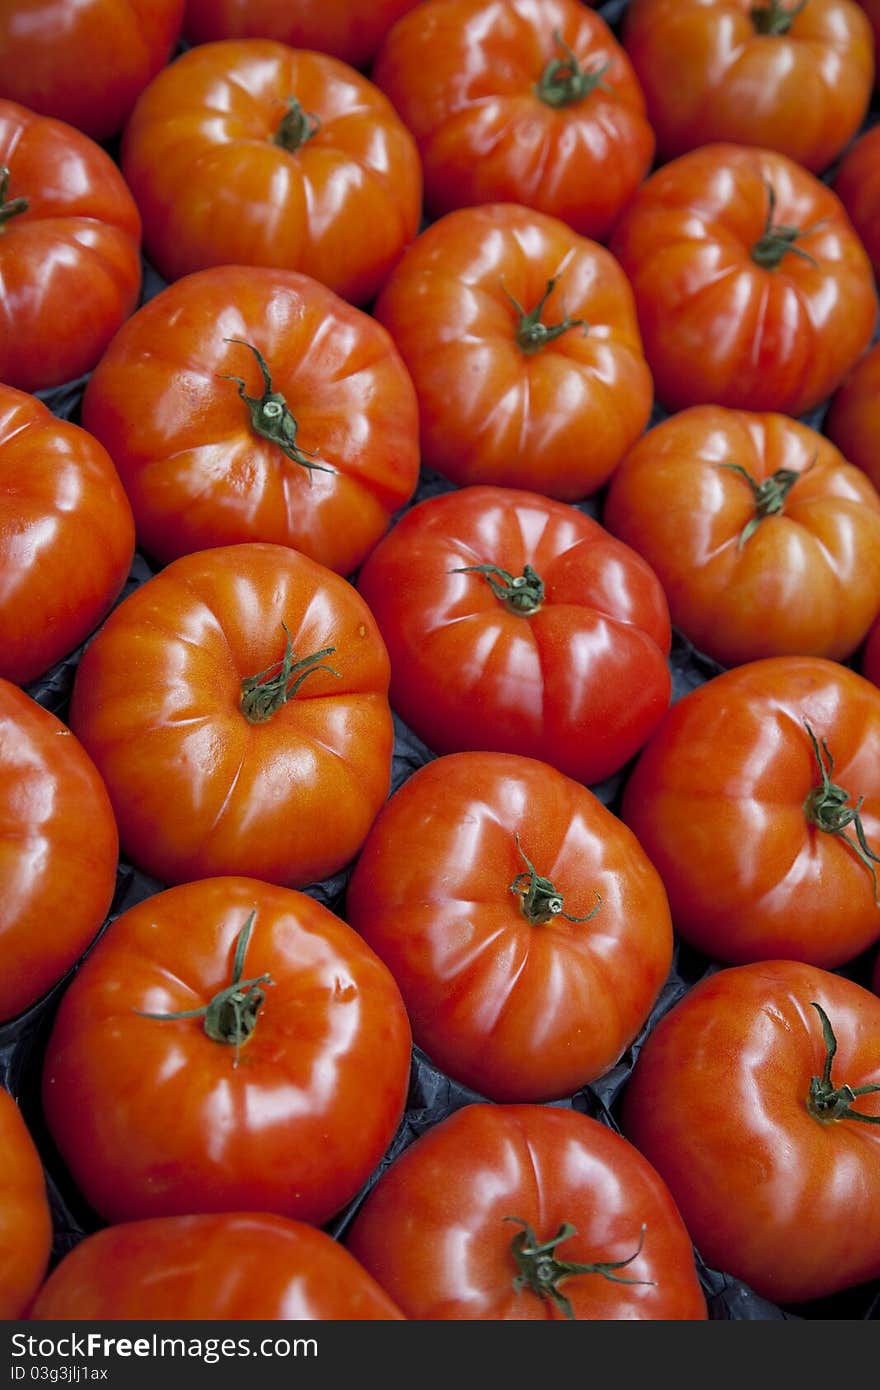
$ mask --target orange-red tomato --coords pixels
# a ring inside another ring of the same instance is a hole
[[[876,487],[880,489],[880,379],[880,341],[862,355],[832,397],[823,422],[823,431],[850,461],[864,471]]]
[[[846,150],[833,179],[832,187],[844,205],[869,255],[876,275],[880,277],[880,124],[876,124],[864,131]]]
[[[0,973],[0,1021],[12,1019],[34,1004],[72,967],[102,926],[114,896],[118,855],[117,829],[106,788],[89,756],[65,724],[14,684],[0,678],[0,883],[0,947],[5,968]]]
[[[709,142],[724,141],[776,149],[815,173],[825,170],[859,129],[869,105],[874,77],[873,39],[866,17],[854,0],[662,0],[629,0],[623,15],[623,43],[643,89],[660,156],[664,161]]]
[[[312,49],[331,54],[359,68],[367,66],[372,60],[381,41],[393,23],[417,4],[420,0],[352,0],[186,0],[183,35],[193,44],[224,39],[263,37],[278,40],[296,48]]]
[[[342,574],[352,573],[384,532],[394,512],[411,498],[419,473],[418,407],[410,377],[390,336],[378,322],[316,281],[295,271],[228,265],[189,274],[152,297],[120,330],[89,380],[82,403],[82,423],[105,445],[117,465],[134,511],[140,548],[162,563],[195,550],[252,540],[288,545]]]
[[[142,213],[146,254],[166,281],[215,264],[261,265],[303,271],[358,305],[370,301],[420,225],[422,178],[416,143],[386,96],[370,80],[332,56],[266,39],[243,39],[201,44],[184,52],[158,74],[141,95],[124,132],[120,165]]]
[[[134,309],[141,289],[140,215],[119,170],[103,147],[69,124],[38,115],[15,102],[0,99],[0,382],[32,393],[71,381],[92,369],[118,327]]]
[[[875,88],[880,88],[880,0],[858,0],[858,2],[867,15],[872,31],[874,39],[875,71]]]
[[[618,212],[648,171],[654,152],[654,133],[646,117],[644,97],[625,52],[605,20],[576,0],[424,0],[390,28],[372,66],[372,79],[385,91],[415,136],[423,163],[425,207],[433,218],[464,205],[515,201],[561,219],[582,235],[603,240]]]
[[[605,248],[556,219],[515,204],[493,204],[453,211],[431,225],[412,243],[383,286],[373,312],[390,331],[411,373],[419,401],[422,463],[459,484],[487,483],[529,489],[570,502],[597,491],[648,422],[653,401],[653,382],[643,354],[632,290],[619,265]]]
[[[43,1280],[50,1256],[52,1237],[52,1221],[42,1163],[37,1147],[14,1099],[8,1091],[0,1086],[0,1151],[4,1155],[0,1171],[0,1320],[13,1320],[26,1316],[31,1299]]]
[[[705,404],[676,412],[643,435],[626,455],[612,477],[603,512],[603,524],[646,558],[659,577],[668,599],[672,621],[701,651],[727,667],[766,656],[796,654],[845,659],[859,647],[880,608],[880,496],[872,482],[817,431],[782,414],[738,411]]]

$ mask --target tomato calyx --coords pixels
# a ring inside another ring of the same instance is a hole
[[[755,514],[742,529],[738,541],[738,548],[742,548],[764,519],[782,512],[789,492],[802,473],[795,470],[783,468],[778,469],[769,477],[758,484],[743,466],[729,461],[717,465],[737,473],[749,484],[753,494],[755,505]]]
[[[830,1020],[821,1006],[815,1001],[811,1001],[821,1020],[826,1054],[822,1077],[815,1075],[811,1078],[808,1108],[817,1119],[824,1121],[846,1119],[880,1125],[880,1116],[870,1116],[852,1108],[852,1103],[858,1096],[880,1092],[880,1084],[869,1084],[857,1087],[847,1085],[835,1086],[831,1080],[832,1063],[837,1049],[837,1042]]]
[[[775,190],[767,183],[768,207],[762,235],[752,248],[751,255],[754,262],[763,269],[776,269],[786,254],[791,252],[817,267],[816,259],[794,242],[810,234],[820,226],[822,220],[802,229],[788,224],[773,224],[776,202]]]
[[[549,279],[543,296],[531,311],[526,311],[517,299],[502,285],[504,292],[517,312],[519,317],[515,336],[516,343],[523,352],[528,353],[536,352],[559,337],[573,327],[583,327],[585,335],[589,330],[589,325],[585,320],[565,317],[560,323],[549,325],[542,322],[541,317],[544,307],[558,280],[558,276]]]
[[[321,124],[319,117],[314,113],[305,111],[298,99],[290,96],[287,100],[287,110],[278,127],[271,138],[273,143],[292,153],[296,151],[318,132]]]
[[[307,677],[317,670],[323,670],[337,677],[341,674],[330,666],[323,663],[322,659],[335,651],[335,647],[324,648],[298,660],[294,659],[291,636],[286,624],[281,623],[285,636],[285,650],[280,660],[254,675],[242,679],[240,709],[250,723],[261,723],[266,721],[289,700],[294,697]]]
[[[452,573],[478,573],[484,577],[495,595],[512,613],[529,616],[539,610],[545,597],[544,582],[532,567],[526,562],[521,576],[515,576],[502,568],[489,564],[453,568]]]
[[[877,874],[874,866],[880,863],[880,858],[867,843],[860,815],[864,797],[859,797],[854,806],[848,805],[849,793],[831,781],[834,763],[825,738],[821,739],[821,748],[810,725],[805,720],[805,727],[811,741],[815,757],[821,773],[821,784],[807,795],[803,808],[808,820],[820,830],[837,836],[850,846],[867,868],[871,876],[875,903],[879,906]],[[845,833],[851,824],[855,832],[855,839]]]
[[[212,997],[208,1003],[195,1009],[164,1013],[155,1013],[136,1010],[140,1017],[162,1021],[203,1017],[205,1034],[215,1042],[234,1047],[233,1066],[238,1067],[241,1048],[253,1033],[261,1007],[265,999],[265,986],[275,984],[268,972],[249,979],[242,979],[245,957],[256,914],[255,910],[250,913],[236,940],[231,983]]]
[[[641,1225],[638,1247],[629,1257],[618,1261],[602,1261],[581,1264],[563,1261],[556,1258],[556,1246],[578,1233],[572,1223],[564,1222],[554,1237],[543,1243],[539,1242],[534,1230],[522,1219],[513,1216],[503,1218],[524,1228],[511,1241],[511,1252],[518,1272],[512,1283],[516,1293],[528,1288],[544,1301],[552,1301],[568,1319],[574,1320],[575,1315],[569,1300],[558,1286],[561,1281],[576,1275],[595,1273],[612,1282],[631,1284],[652,1284],[656,1281],[627,1278],[616,1273],[637,1258],[643,1248],[646,1226]]]
[[[611,66],[611,59],[595,71],[589,72],[582,68],[576,56],[563,39],[557,29],[554,33],[555,41],[564,54],[562,58],[553,58],[547,63],[535,88],[538,98],[551,107],[558,108],[570,105],[587,97],[598,87],[607,92],[611,90],[601,79]]]
[[[261,397],[252,397],[247,394],[245,380],[235,376],[227,375],[220,378],[237,384],[240,397],[249,409],[252,427],[259,436],[278,446],[288,459],[306,468],[310,483],[312,470],[334,472],[332,468],[324,464],[314,462],[314,454],[303,450],[296,442],[298,424],[281,393],[274,391],[268,366],[259,350],[252,344],[237,338],[226,338],[226,342],[240,344],[249,348],[255,357],[263,377],[264,391]]]
[[[6,223],[16,216],[26,211],[28,207],[27,199],[21,196],[13,197],[8,197],[9,184],[11,179],[11,172],[6,166],[0,166],[0,231],[2,231]]]
[[[770,0],[766,5],[754,5],[749,13],[755,31],[760,34],[771,35],[779,35],[787,32],[795,18],[805,8],[806,0],[801,0],[791,8],[784,8],[779,0]]]
[[[525,870],[520,871],[509,886],[509,891],[520,898],[521,911],[530,925],[543,925],[560,915],[571,923],[582,923],[592,920],[601,905],[601,896],[596,892],[596,904],[587,915],[578,917],[565,911],[563,897],[551,880],[538,874],[522,847],[518,831],[515,835],[516,846],[526,866]]]

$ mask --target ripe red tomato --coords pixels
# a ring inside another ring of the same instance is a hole
[[[880,453],[876,444],[880,436],[880,342],[873,345],[857,362],[833,396],[823,421],[823,431],[850,461],[864,471],[876,487],[880,489]]]
[[[134,523],[130,505],[111,459],[102,445],[83,429],[52,414],[43,403],[31,395],[0,385],[0,676],[21,685],[33,681],[74,650],[107,614],[129,574],[135,543]]]
[[[811,1300],[880,1276],[880,1074],[876,1044],[880,1029],[880,998],[843,976],[785,959],[726,969],[703,978],[654,1026],[638,1056],[623,1097],[622,1121],[625,1134],[665,1178],[703,1260],[748,1283],[758,1294],[781,1305]]]
[[[245,39],[202,44],[183,53],[157,75],[141,95],[124,133],[120,164],[143,216],[145,252],[166,281],[215,264],[261,265],[303,271],[358,305],[370,301],[420,224],[422,178],[414,139],[383,92],[355,69],[331,56],[269,40]]]
[[[410,776],[380,811],[358,859],[348,889],[346,918],[388,965],[403,994],[416,1042],[446,1074],[493,1101],[544,1101],[566,1096],[609,1071],[642,1028],[667,978],[672,960],[672,927],[663,884],[632,833],[590,790],[537,760],[506,753],[464,752],[433,759]]]
[[[880,608],[880,495],[874,485],[817,431],[782,414],[747,412],[707,405],[682,410],[645,433],[626,455],[612,477],[603,512],[604,525],[643,555],[658,575],[669,601],[672,622],[702,651],[726,667],[766,656],[797,654],[844,659],[858,649]]]
[[[858,130],[868,109],[874,78],[873,41],[866,15],[853,0],[647,0],[629,0],[623,15],[623,43],[643,89],[661,158],[667,160],[708,142],[725,141],[777,150],[816,174],[826,169]]]
[[[869,255],[876,275],[880,276],[880,124],[875,124],[860,134],[845,152],[831,184],[847,211]]]
[[[76,670],[70,709],[71,724],[101,771],[116,812],[123,851],[136,866],[166,883],[239,872],[297,888],[318,881],[344,867],[355,855],[389,790],[393,733],[388,697],[388,656],[372,615],[352,584],[288,547],[251,543],[196,552],[173,562],[122,600],[89,644]]]
[[[14,1099],[8,1091],[0,1087],[0,1151],[4,1156],[0,1168],[0,1320],[12,1320],[25,1317],[31,1299],[43,1280],[50,1256],[52,1237],[52,1221],[41,1158],[35,1143]]]
[[[632,290],[620,267],[603,246],[580,236],[557,219],[515,204],[493,204],[453,211],[429,227],[412,243],[383,286],[373,312],[390,331],[412,375],[419,401],[422,463],[459,484],[487,483],[529,489],[570,502],[597,491],[647,424],[653,403],[653,381],[643,354]]]
[[[880,689],[838,662],[812,657],[785,656],[752,662],[715,676],[673,704],[637,760],[624,790],[621,812],[664,880],[677,933],[712,959],[736,963],[787,957],[830,969],[852,960],[880,937]]]
[[[270,1213],[219,1213],[169,1217],[119,1223],[87,1235],[63,1257],[43,1284],[27,1315],[32,1320],[364,1320],[402,1320],[403,1315],[384,1291],[344,1247],[319,1228]]]
[[[120,131],[142,89],[167,61],[180,33],[185,0],[44,0],[5,0],[0,9],[0,94],[43,114],[68,122],[94,139],[103,141]]]
[[[106,446],[116,463],[134,509],[140,547],[162,563],[195,550],[247,541],[265,541],[290,546],[341,573],[352,573],[387,528],[394,512],[411,498],[419,474],[418,407],[410,377],[393,342],[380,324],[311,278],[292,271],[228,265],[187,275],[150,299],[119,331],[87,384],[82,407],[82,423]]]
[[[356,67],[363,68],[371,62],[384,35],[395,21],[415,6],[418,0],[372,0],[368,6],[360,0],[186,0],[184,34],[191,43],[250,37],[273,38],[296,48],[312,49],[331,54]]]
[[[517,489],[473,486],[428,498],[406,512],[378,544],[359,573],[358,588],[376,617],[391,658],[391,706],[436,754],[476,749],[512,752],[546,761],[579,782],[596,783],[619,770],[642,745],[670,703],[671,681],[667,658],[672,638],[667,604],[660,582],[645,561],[584,513],[564,503]]]
[[[549,1106],[472,1104],[454,1112],[420,1136],[387,1168],[365,1199],[346,1235],[347,1246],[411,1319],[432,1320],[703,1320],[707,1312],[688,1233],[663,1181],[639,1151],[612,1129],[574,1110]]]
[[[141,289],[140,216],[117,166],[103,148],[70,125],[37,115],[15,102],[0,100],[0,341],[0,382],[32,393],[66,383],[91,370],[117,328],[134,309]]]
[[[118,856],[117,830],[107,791],[92,761],[64,723],[14,684],[0,678],[0,882],[0,943],[4,968],[0,974],[0,1022],[14,1018],[37,1001],[72,967],[103,924],[115,891]]]
[[[816,176],[776,151],[729,144],[708,144],[658,168],[636,192],[615,227],[609,244],[633,284],[644,346],[658,397],[670,412],[701,403],[802,415],[827,399],[871,341],[878,309],[877,292],[868,256],[837,195]]]
[[[386,967],[353,930],[311,896],[250,879],[226,877],[185,884],[153,895],[118,916],[90,953],[62,997],[46,1049],[42,1078],[43,1111],[51,1134],[76,1185],[94,1210],[109,1223],[199,1212],[269,1211],[321,1225],[353,1198],[384,1154],[402,1117],[412,1056],[409,1025],[400,993]]]
[[[644,97],[626,54],[605,20],[576,0],[426,0],[396,22],[381,44],[372,68],[372,79],[386,92],[416,138],[423,165],[425,204],[433,218],[465,205],[499,202],[520,203],[559,218],[583,236],[603,240],[620,210],[650,168],[656,142],[645,112]]]

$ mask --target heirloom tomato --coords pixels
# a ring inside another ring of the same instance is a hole
[[[102,773],[118,818],[123,853],[138,867],[166,883],[239,872],[298,888],[342,869],[356,853],[389,790],[393,733],[388,697],[388,656],[372,614],[356,590],[345,579],[288,547],[245,543],[192,553],[171,563],[120,602],[88,645],[75,673],[70,722]]]
[[[655,1024],[640,1051],[623,1095],[622,1130],[666,1181],[700,1254],[708,1264],[748,1283],[758,1295],[783,1305],[811,1300],[880,1276],[880,998],[842,975],[783,958],[724,969],[701,979]]]
[[[357,304],[370,301],[420,224],[422,177],[416,143],[388,99],[372,82],[338,58],[267,39],[241,39],[201,44],[184,52],[158,74],[140,96],[123,136],[120,164],[143,216],[145,252],[166,281],[215,264],[257,265],[300,270]]]
[[[880,124],[876,124],[861,133],[844,154],[835,174],[832,186],[848,213],[869,255],[876,275],[880,277]]]
[[[411,1059],[411,1034],[400,992],[384,964],[347,924],[311,896],[252,879],[230,876],[181,885],[152,895],[116,917],[65,990],[47,1045],[42,1074],[43,1111],[50,1132],[74,1182],[95,1212],[110,1222],[201,1212],[269,1211],[320,1225],[351,1200],[385,1153],[404,1110]]]
[[[616,1131],[575,1110],[549,1106],[471,1104],[455,1111],[417,1138],[382,1174],[360,1207],[346,1237],[347,1247],[389,1293],[408,1318],[424,1320],[704,1320],[707,1312],[691,1241],[666,1185],[642,1154]]]
[[[395,23],[381,44],[371,71],[372,79],[385,91],[416,138],[423,165],[425,205],[433,218],[465,205],[500,202],[520,203],[564,220],[580,235],[603,240],[619,211],[650,168],[655,143],[641,90],[625,52],[605,20],[576,0],[424,0]]]
[[[0,1086],[0,1151],[4,1155],[0,1170],[0,1320],[13,1320],[25,1317],[31,1299],[43,1280],[49,1261],[52,1239],[52,1221],[42,1163],[37,1147],[12,1095]]]
[[[508,753],[465,752],[436,758],[414,772],[383,807],[364,844],[348,887],[346,918],[388,965],[403,994],[416,1042],[446,1074],[493,1101],[543,1101],[566,1096],[610,1070],[642,1028],[668,976],[672,958],[672,926],[662,882],[632,833],[592,792],[545,763]]]
[[[880,490],[880,354],[880,341],[862,355],[832,397],[823,422],[823,431],[850,461],[865,473]]]
[[[644,347],[659,400],[671,412],[700,402],[800,416],[825,401],[871,341],[879,307],[869,258],[838,196],[819,178],[777,151],[730,144],[709,144],[659,167],[634,195],[615,226],[609,245],[633,284]]]
[[[101,927],[114,896],[118,858],[117,830],[106,788],[89,756],[65,724],[14,684],[0,678],[0,883],[0,946],[5,969],[0,973],[0,1021],[12,1019],[36,1002],[72,967]]]
[[[43,114],[66,121],[94,139],[104,141],[120,131],[142,89],[168,60],[180,33],[185,0],[69,0],[5,0],[0,7],[0,94]]]
[[[384,1291],[343,1246],[316,1226],[269,1213],[237,1212],[160,1217],[116,1224],[88,1234],[63,1257],[41,1288],[27,1315],[32,1320],[268,1320],[401,1320],[404,1316]]]
[[[150,299],[119,331],[87,384],[82,407],[82,423],[102,441],[114,459],[133,507],[140,547],[162,563],[196,550],[250,540],[289,545],[343,574],[355,570],[415,489],[419,471],[418,406],[409,374],[389,335],[375,319],[299,272],[226,265],[187,275]]]
[[[391,333],[409,369],[419,401],[422,463],[459,484],[485,483],[526,488],[569,502],[593,493],[607,480],[626,448],[641,434],[650,416],[654,389],[641,344],[633,294],[625,275],[605,247],[580,236],[559,220],[511,203],[455,210],[430,226],[413,242],[384,284],[373,311]]]
[[[395,21],[417,4],[419,0],[372,0],[368,5],[361,0],[186,0],[184,35],[192,45],[217,40],[255,37],[272,38],[296,48],[312,49],[331,54],[358,68],[366,67],[371,61],[384,35]]]
[[[30,393],[63,384],[91,370],[117,328],[135,308],[141,288],[140,221],[138,210],[118,168],[101,146],[65,122],[39,116],[15,102],[0,99],[0,381]]]
[[[880,620],[878,620],[871,629],[862,653],[861,666],[862,673],[876,685],[880,686]]]
[[[378,621],[391,661],[390,702],[398,714],[434,753],[486,750],[520,753],[549,763],[576,780],[594,784],[618,771],[641,747],[669,704],[672,686],[668,662],[671,632],[667,601],[656,575],[639,555],[574,506],[532,493],[503,487],[473,486],[434,496],[406,511],[373,551],[359,573],[358,587]]]
[[[638,758],[625,787],[621,813],[664,880],[677,933],[712,959],[741,964],[774,957],[796,959],[829,969],[851,961],[880,937],[880,689],[839,662],[816,657],[782,656],[750,662],[711,678],[672,705]]]
[[[747,412],[707,405],[687,408],[664,420],[637,440],[614,473],[605,502],[602,521],[616,535],[643,555],[658,575],[669,601],[672,622],[703,652],[727,667],[765,656],[796,654],[845,659],[859,647],[880,608],[880,493],[821,433],[783,414]]]
[[[867,18],[854,0],[681,0],[630,0],[623,15],[623,43],[643,90],[661,158],[666,161],[705,143],[724,141],[778,150],[815,174],[824,171],[858,130],[868,109],[874,78],[873,40]]]

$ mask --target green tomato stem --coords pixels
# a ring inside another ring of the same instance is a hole
[[[298,660],[294,659],[291,636],[286,624],[282,623],[282,628],[285,634],[285,649],[281,658],[263,670],[241,681],[241,711],[251,724],[265,722],[296,694],[307,677],[318,670],[323,670],[337,677],[341,674],[333,668],[323,663],[322,659],[335,651],[334,647],[324,648]]]
[[[528,1289],[543,1300],[554,1303],[568,1319],[574,1320],[575,1315],[570,1301],[559,1287],[562,1281],[578,1275],[597,1274],[611,1282],[650,1285],[655,1281],[626,1278],[616,1273],[636,1259],[643,1247],[646,1227],[642,1225],[637,1248],[628,1258],[617,1261],[600,1261],[580,1264],[559,1260],[556,1256],[556,1246],[578,1233],[571,1223],[563,1223],[554,1237],[544,1243],[539,1241],[533,1229],[524,1221],[517,1217],[504,1218],[521,1226],[522,1230],[513,1237],[510,1249],[517,1272],[512,1285],[517,1292]]]
[[[880,1092],[880,1084],[870,1084],[852,1088],[848,1085],[836,1086],[831,1081],[832,1063],[837,1050],[837,1040],[827,1014],[816,1001],[810,1002],[820,1016],[826,1053],[822,1077],[815,1075],[811,1078],[808,1108],[814,1117],[824,1122],[848,1119],[871,1124],[880,1124],[880,1116],[871,1116],[851,1108],[857,1096]]]

